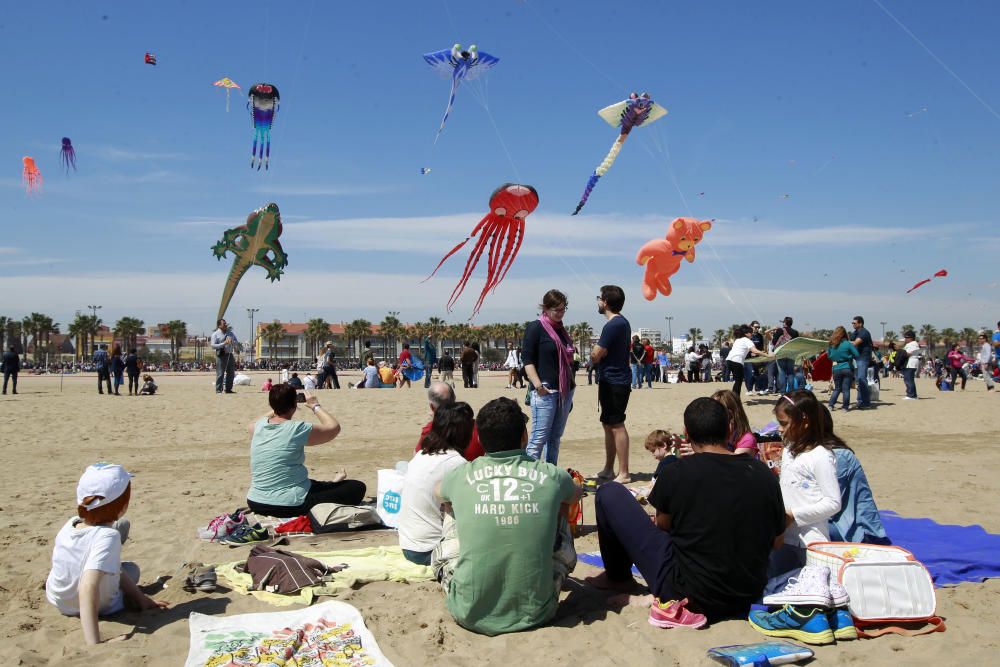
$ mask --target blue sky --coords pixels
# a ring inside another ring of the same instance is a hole
[[[132,314],[150,323],[182,317],[193,331],[211,329],[230,260],[215,261],[209,246],[268,200],[281,206],[290,265],[280,283],[270,284],[258,268],[245,275],[228,314],[245,331],[245,307],[260,307],[263,319],[380,319],[391,309],[409,322],[437,315],[458,322],[468,317],[486,268],[481,266],[453,313],[443,311],[465,256],[454,257],[431,282],[419,282],[487,211],[490,192],[507,180],[535,185],[542,203],[528,219],[524,247],[505,283],[487,301],[476,322],[529,320],[543,291],[555,286],[570,295],[570,320],[600,324],[592,299],[601,283],[622,284],[632,325],[658,327],[672,314],[674,331],[792,315],[800,325],[831,327],[858,313],[898,330],[903,322],[959,327],[988,325],[999,318],[996,258],[1000,245],[994,201],[1000,156],[1000,56],[994,47],[1000,6],[989,2],[848,1],[839,3],[450,1],[357,3],[306,2],[47,2],[11,4],[0,21],[0,59],[7,63],[8,103],[0,109],[0,190],[6,211],[0,247],[1,313],[14,317],[41,310],[64,324],[88,304],[101,304],[105,321]],[[680,214],[715,220],[693,263],[680,268],[671,297],[644,302],[634,252]],[[671,112],[663,121],[635,130],[580,216],[569,218],[587,179],[617,136],[595,113],[633,91],[647,91]],[[481,82],[462,86],[444,134],[433,144],[449,88],[419,57],[457,42],[473,43],[502,60]],[[251,131],[244,92],[258,80],[278,85],[283,100],[273,130],[270,172],[249,169]],[[46,181],[40,197],[26,197],[19,178],[23,155],[35,156]],[[64,176],[57,161],[61,136],[73,138],[80,170]],[[226,114],[224,93],[210,84],[226,75],[241,85]],[[906,296],[905,289],[943,267],[951,273]],[[142,64],[145,51],[157,53],[157,67]]]

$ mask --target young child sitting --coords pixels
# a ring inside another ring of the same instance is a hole
[[[69,520],[56,535],[51,568],[46,584],[46,598],[64,614],[80,617],[85,641],[89,644],[101,643],[98,616],[117,613],[127,606],[140,610],[168,607],[168,603],[151,599],[138,588],[139,568],[135,563],[121,561],[121,548],[128,535],[129,523],[123,518],[129,506],[132,476],[118,464],[98,463],[87,468],[80,480],[77,489],[77,517]]]
[[[667,467],[676,462],[681,455],[682,437],[665,430],[658,429],[651,432],[647,437],[644,444],[645,449],[657,460],[657,467],[653,476],[654,480],[660,476]]]
[[[138,393],[141,395],[154,395],[158,388],[151,375],[145,374],[143,377],[143,384]]]
[[[721,390],[713,393],[712,398],[724,406],[729,416],[729,434],[726,445],[735,454],[748,454],[756,457],[758,453],[758,447],[757,442],[751,430],[747,416],[740,400],[732,390]]]
[[[262,384],[261,391],[264,392],[269,392],[273,386],[272,378],[267,378],[265,382]]]

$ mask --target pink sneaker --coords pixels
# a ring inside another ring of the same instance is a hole
[[[684,607],[688,602],[687,598],[678,601],[674,600],[663,603],[658,598],[654,598],[649,615],[649,623],[659,628],[671,628],[682,627],[695,629],[703,627],[707,623],[707,619],[704,615],[691,612]]]

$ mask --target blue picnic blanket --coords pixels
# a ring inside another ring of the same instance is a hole
[[[941,524],[927,518],[914,518],[902,517],[894,512],[883,510],[880,514],[887,534],[894,544],[911,551],[929,570],[936,586],[954,585],[963,582],[981,582],[986,579],[1000,577],[1000,535],[988,533],[981,525],[964,526]]]

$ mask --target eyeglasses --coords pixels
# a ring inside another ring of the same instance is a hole
[[[603,297],[601,296],[597,296],[596,299],[598,301],[603,301]]]
[[[556,312],[565,312],[568,310],[568,306],[560,306],[562,307],[550,308],[551,311]]]

